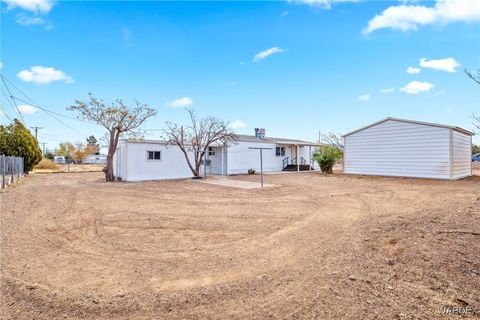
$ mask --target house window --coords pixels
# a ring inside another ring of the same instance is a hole
[[[285,147],[276,147],[276,156],[285,156]]]
[[[161,152],[159,151],[147,151],[147,160],[161,160]]]
[[[214,147],[209,146],[208,149],[208,155],[210,156],[214,156],[216,155],[216,151]]]

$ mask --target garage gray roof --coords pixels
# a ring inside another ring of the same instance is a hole
[[[404,119],[389,117],[386,118],[381,120],[353,131],[350,132],[342,136],[344,137],[363,130],[379,124],[385,122],[389,120],[403,122],[416,124],[432,126],[446,128],[454,130],[470,135],[474,135],[474,133],[460,127],[448,125],[438,124],[436,123],[424,122],[413,120]]]

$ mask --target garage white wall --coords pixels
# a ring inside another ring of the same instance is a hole
[[[176,146],[152,142],[125,142],[121,144],[120,152],[123,160],[121,164],[125,168],[120,170],[122,173],[122,179],[126,181],[136,181],[157,180],[172,179],[191,178],[193,175],[186,162],[183,152]],[[161,160],[147,160],[147,151],[161,151]]]
[[[450,129],[426,125],[403,122],[392,120],[388,120],[345,137],[346,148],[344,173],[359,174],[435,178],[450,179],[450,148],[449,143]]]
[[[471,174],[471,169],[472,164],[471,157],[471,136],[458,131],[452,130],[452,149],[453,153],[452,157],[453,165],[453,178],[457,179],[472,175]]]

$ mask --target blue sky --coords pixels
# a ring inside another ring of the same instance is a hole
[[[5,77],[42,107],[74,118],[74,113],[64,110],[77,99],[86,99],[88,91],[107,101],[119,98],[131,103],[135,98],[159,110],[157,117],[148,121],[146,129],[162,129],[166,121],[186,122],[186,114],[181,106],[190,105],[202,116],[212,115],[234,122],[239,133],[253,134],[254,127],[264,127],[270,136],[315,140],[319,130],[344,133],[388,116],[457,125],[472,130],[471,112],[480,113],[480,88],[465,76],[462,69],[480,70],[480,6],[472,0],[448,0],[444,2],[380,1],[337,1],[333,0],[242,2],[127,2],[123,1],[53,2],[46,0],[11,0],[1,3],[1,72]],[[23,116],[28,126],[42,126],[38,139],[52,149],[61,141],[84,141],[86,135],[103,136],[100,127],[58,116],[69,128],[64,126],[43,111],[22,106]],[[0,102],[13,118],[14,112],[3,94]],[[159,138],[159,131],[150,131],[147,138]],[[7,124],[8,120],[4,115],[0,121]],[[13,96],[22,97],[13,89]]]

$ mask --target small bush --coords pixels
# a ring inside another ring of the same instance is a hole
[[[334,146],[326,145],[321,147],[313,153],[313,158],[319,165],[322,173],[332,173],[333,166],[337,160],[342,158],[343,154],[341,150]]]
[[[59,165],[46,158],[42,158],[42,160],[33,168],[36,169],[43,169],[54,170],[58,170],[60,169]]]
[[[248,169],[248,174],[255,174],[256,171],[252,168]]]

